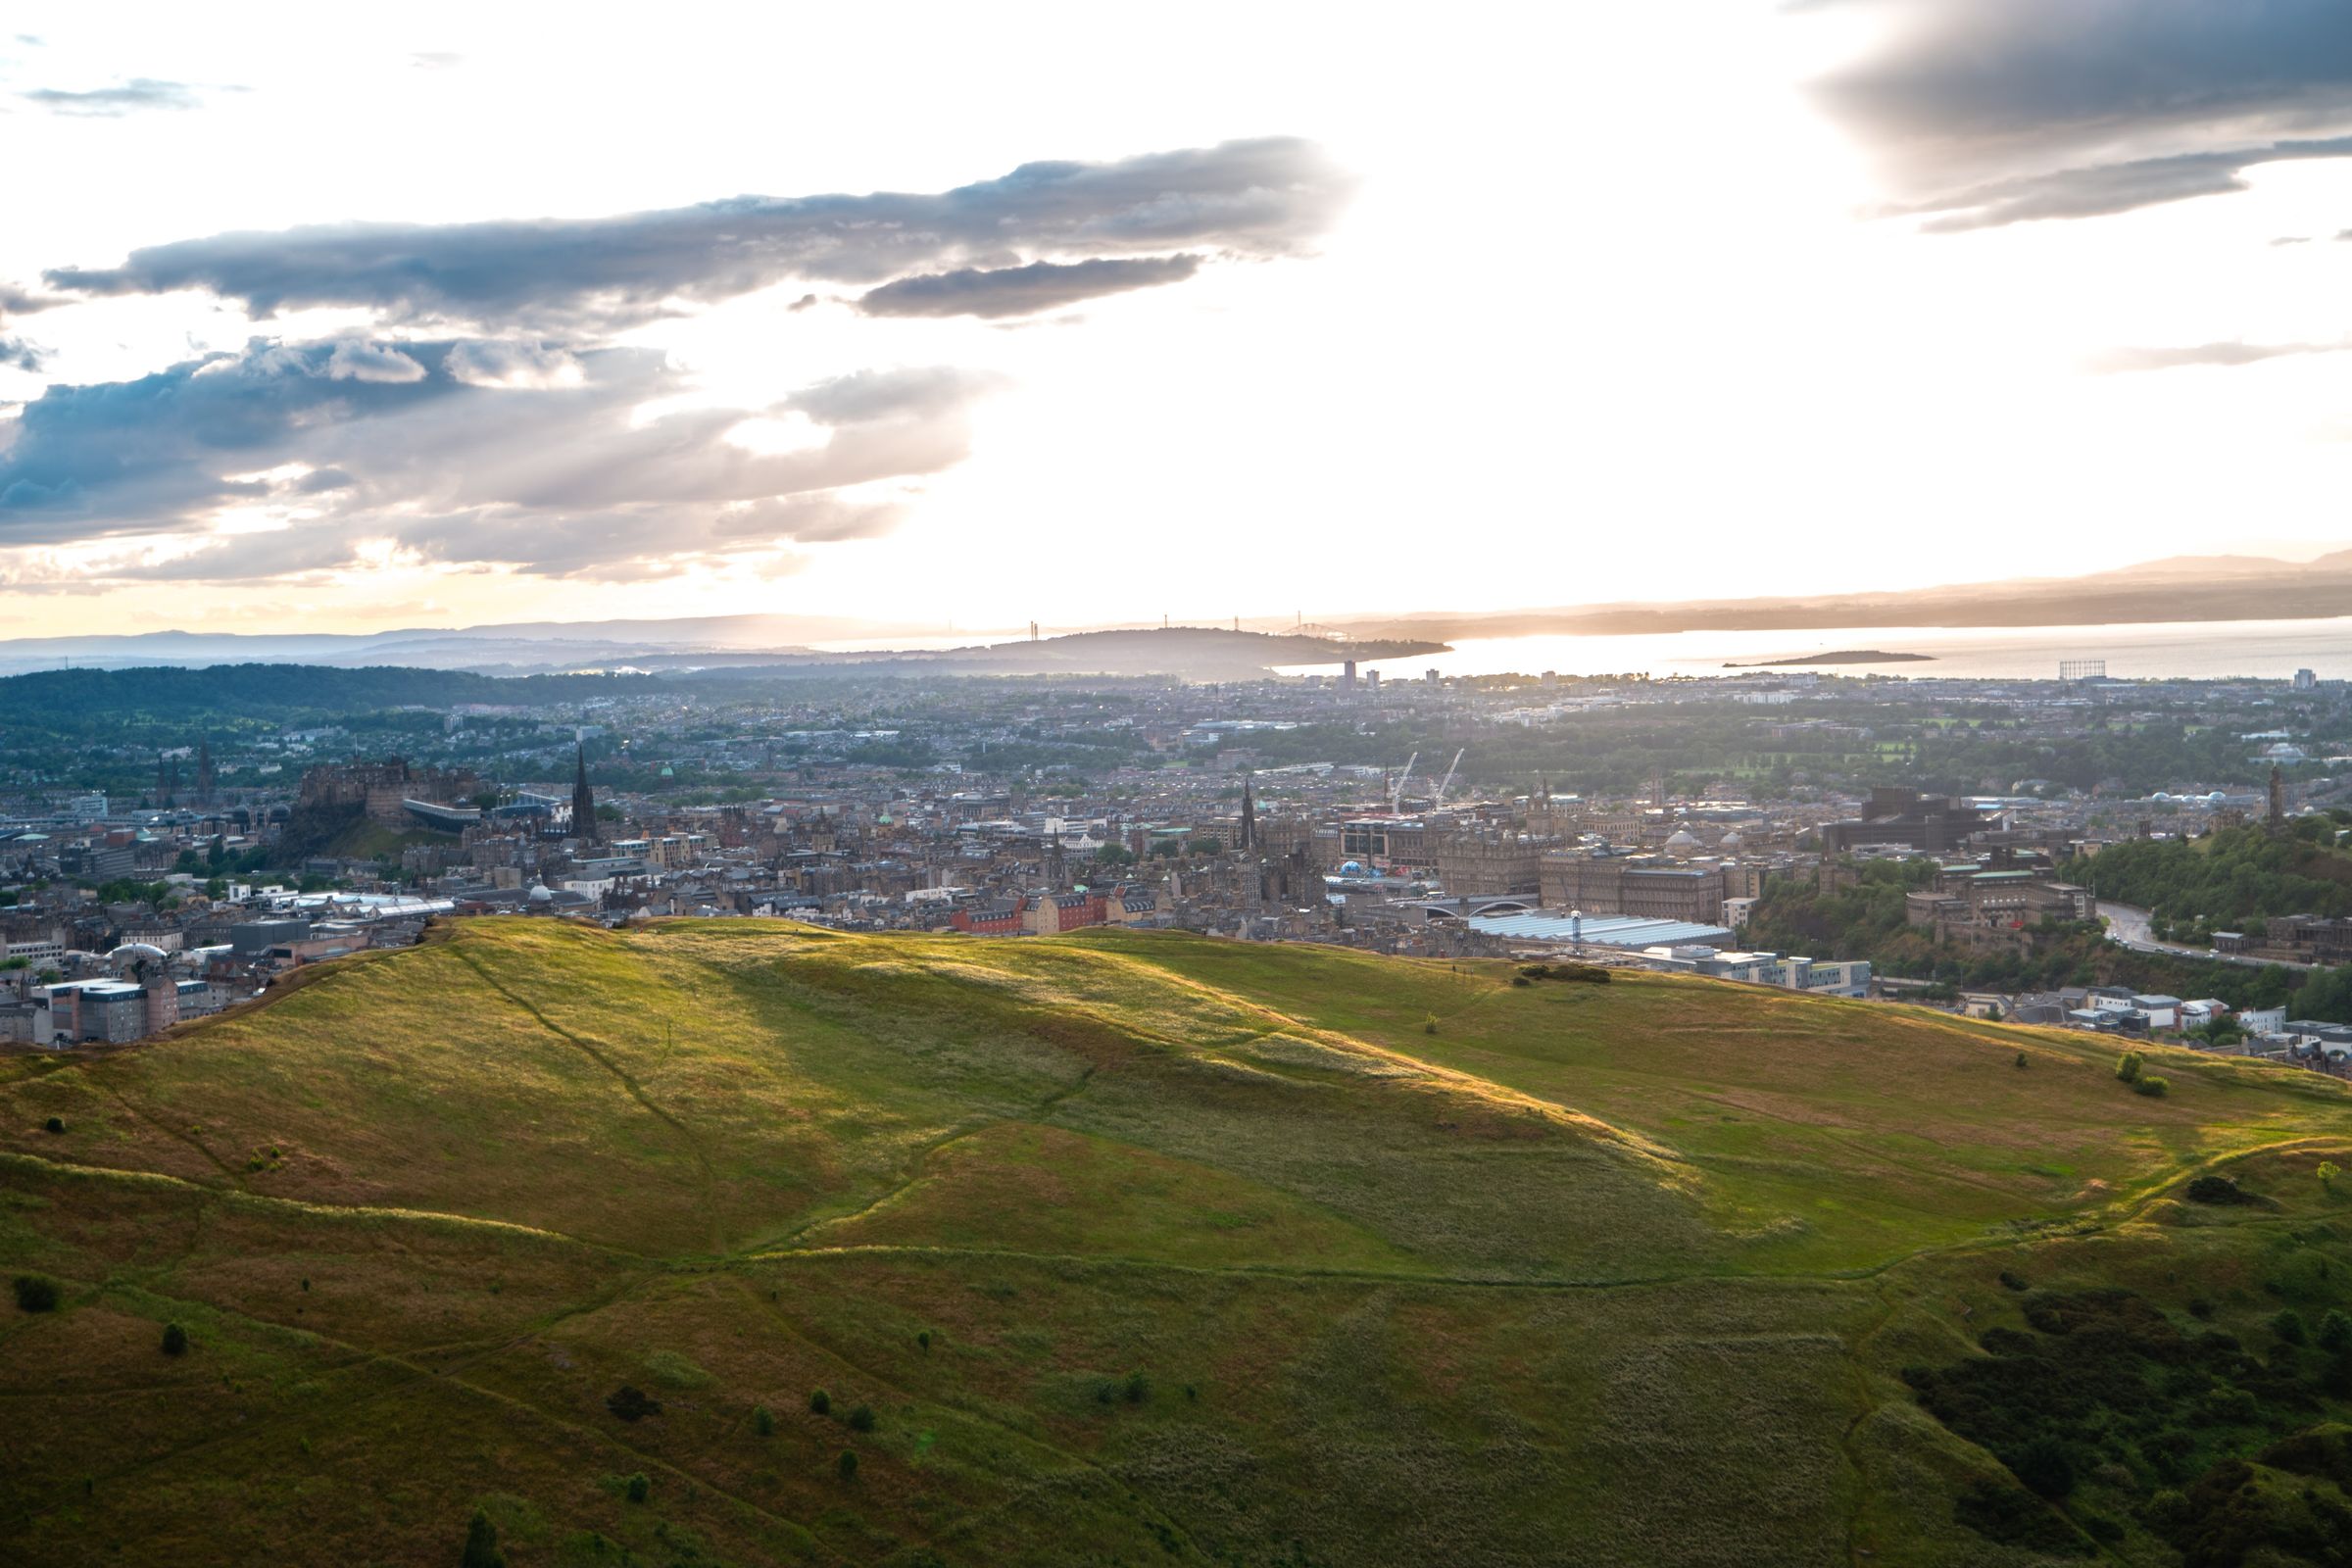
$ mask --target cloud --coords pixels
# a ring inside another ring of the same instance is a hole
[[[410,53],[408,59],[412,68],[428,71],[440,71],[453,68],[464,61],[465,56],[459,53],[444,51],[417,51]]]
[[[28,371],[38,371],[50,358],[49,352],[22,338],[0,334],[0,367],[7,367]]]
[[[2066,170],[1999,181],[1945,194],[1918,204],[1892,207],[1889,212],[1932,216],[1923,226],[1931,232],[1957,232],[2028,220],[2109,216],[2166,202],[2247,189],[2242,171],[2266,163],[2352,157],[2352,136],[2317,141],[2283,142],[2227,152],[2193,154]]]
[[[117,565],[89,565],[86,575],[223,581],[322,570],[390,553],[449,564],[498,564],[539,575],[659,575],[703,561],[885,533],[901,519],[900,502],[870,500],[870,488],[941,471],[969,455],[971,408],[998,385],[993,376],[947,367],[870,370],[810,384],[767,409],[673,406],[689,390],[656,350],[579,350],[490,341],[379,341],[349,337],[288,346],[258,339],[239,353],[207,355],[132,382],[52,388],[25,405],[0,457],[0,547],[123,546]],[[797,416],[815,438],[785,452],[758,452],[730,438],[748,419]],[[561,362],[571,373],[480,380],[481,368]],[[194,550],[135,544],[166,535]],[[254,520],[294,524],[256,534]]]
[[[11,315],[19,316],[32,314],[71,302],[60,296],[34,294],[16,286],[0,282],[0,320]]]
[[[32,89],[20,95],[24,100],[56,114],[88,118],[115,118],[147,111],[184,111],[202,106],[201,90],[187,83],[140,77],[113,86],[87,90]]]
[[[428,373],[423,366],[398,349],[352,339],[335,342],[324,366],[323,372],[330,380],[354,380],[391,384],[408,384],[422,380]]]
[[[1948,215],[1933,227],[1959,229],[2034,220],[2092,217],[2244,188],[2243,171],[2266,162],[2352,155],[2352,34],[2339,0],[1848,0],[1806,7],[1876,24],[1876,43],[1856,62],[1813,85],[1818,101],[1871,150],[1895,196],[1887,212]]]
[[[1039,263],[1008,269],[966,269],[906,277],[867,292],[857,301],[857,309],[869,316],[909,317],[970,316],[989,318],[1037,314],[1114,293],[1183,281],[1195,275],[1201,262],[1198,255],[1128,259],[1092,259],[1072,264]]]
[[[708,305],[793,278],[872,287],[920,273],[1024,270],[1031,262],[1151,256],[1165,269],[1168,251],[1193,248],[1243,258],[1296,255],[1324,233],[1351,192],[1352,181],[1310,142],[1271,137],[1102,163],[1032,162],[1004,176],[940,193],[747,197],[613,218],[493,221],[445,225],[367,223],[230,233],[138,249],[120,268],[61,268],[44,274],[51,286],[92,296],[204,289],[265,316],[285,308],[367,307],[393,320],[488,322],[563,330],[608,329],[656,318],[683,303]]]
[[[2173,347],[2130,347],[2111,349],[2091,359],[2087,368],[2099,373],[2124,373],[2192,367],[2238,367],[2285,357],[2341,352],[2352,343],[2292,343],[2268,345],[2225,341],[2199,345]]]

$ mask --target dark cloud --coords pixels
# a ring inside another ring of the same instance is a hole
[[[1183,281],[1194,275],[1201,263],[1199,255],[1130,259],[1093,259],[1071,264],[1034,263],[1022,267],[991,270],[967,269],[909,276],[868,291],[856,302],[858,310],[868,316],[1006,318],[1054,310],[1104,295]]]
[[[2294,343],[2266,345],[2227,341],[2180,347],[2132,347],[2112,349],[2091,359],[2088,368],[2104,373],[2135,372],[2190,367],[2238,367],[2285,357],[2339,352],[2349,345],[2342,343]]]
[[[1883,27],[1875,49],[1814,87],[1821,103],[1869,146],[1900,197],[1892,211],[1948,214],[1943,228],[1973,227],[2036,219],[2095,216],[2241,188],[2244,169],[2282,158],[2352,157],[2352,25],[2341,0],[1847,0],[1803,9],[1843,12]]]
[[[49,352],[22,338],[0,334],[0,367],[7,367],[28,371],[38,371],[50,357]]]
[[[116,536],[204,532],[224,506],[257,507],[294,521],[292,531],[211,533],[195,554],[135,565],[137,575],[225,581],[345,564],[369,539],[444,562],[498,563],[544,575],[653,574],[702,557],[874,535],[896,524],[899,508],[838,492],[939,472],[969,454],[969,409],[996,384],[992,377],[948,368],[866,371],[809,385],[767,409],[685,408],[644,418],[641,409],[687,390],[659,353],[635,348],[569,352],[542,343],[340,339],[292,346],[258,341],[237,354],[211,354],[129,383],[54,387],[25,405],[0,457],[0,546],[52,545]],[[747,421],[799,419],[805,440],[775,452],[734,438]],[[528,374],[486,380],[520,366]]]
[[[31,89],[20,95],[25,101],[56,114],[97,118],[111,118],[150,111],[177,111],[198,108],[203,100],[199,89],[186,83],[140,77],[113,86],[88,90]]]
[[[121,268],[64,268],[45,274],[52,286],[87,294],[131,294],[200,287],[260,313],[311,306],[365,306],[396,318],[607,327],[659,316],[674,302],[711,303],[791,278],[871,286],[917,273],[1021,270],[1031,261],[1118,259],[1194,248],[1252,258],[1297,253],[1328,228],[1353,184],[1312,143],[1276,137],[1102,163],[1034,162],[998,178],[940,193],[750,197],[609,219],[511,220],[446,225],[368,223],[223,234],[136,250]]]

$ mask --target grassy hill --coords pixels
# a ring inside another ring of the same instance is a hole
[[[1512,970],[1136,933],[1030,941],[845,936],[761,921],[666,922],[621,935],[546,921],[468,921],[413,950],[328,964],[272,1003],[101,1059],[0,1058],[0,1272],[57,1280],[56,1310],[0,1310],[0,1557],[27,1563],[453,1563],[477,1506],[515,1564],[1381,1564],[2326,1561],[2346,1503],[2352,1355],[2328,1314],[2352,1307],[2352,1206],[2315,1173],[2352,1154],[2352,1096],[2313,1075],[2152,1049],[2162,1098],[2117,1082],[2111,1049],[2079,1038],[1659,975],[1513,985]]]

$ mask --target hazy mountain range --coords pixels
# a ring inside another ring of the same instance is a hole
[[[823,616],[741,615],[412,628],[366,634],[251,634],[181,631],[0,640],[0,674],[75,665],[112,668],[250,662],[401,666],[517,674],[623,668],[642,670],[890,663],[950,665],[974,672],[1187,673],[1232,675],[1264,667],[1430,653],[1449,639],[1504,636],[1892,626],[2017,626],[2318,618],[2352,614],[2352,549],[2299,564],[2252,556],[2176,557],[2080,577],[1983,582],[1910,591],[1823,597],[1609,604],[1497,611],[1439,611],[1339,619],[1333,628],[1356,641],[1212,628],[1110,629],[947,649],[817,650],[812,643],[910,636],[906,628]]]

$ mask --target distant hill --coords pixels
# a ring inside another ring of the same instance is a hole
[[[1235,679],[1277,666],[1415,656],[1444,651],[1446,644],[1424,638],[1353,640],[1196,627],[1108,630],[957,648],[827,652],[789,646],[760,647],[749,641],[770,617],[722,617],[717,637],[620,637],[622,628],[703,630],[698,622],[625,622],[476,628],[461,632],[387,634],[381,637],[250,638],[171,633],[0,642],[0,679],[12,673],[62,676],[100,670],[282,665],[350,669],[388,668],[513,677],[597,672],[688,674],[711,671],[766,672],[885,665],[954,666],[977,673],[1171,674]]]
[[[1433,612],[1348,619],[1344,628],[1361,636],[1422,635],[1452,639],[1544,634],[1656,634],[1694,630],[1797,630],[1892,626],[1987,627],[2318,618],[2352,615],[2352,550],[2298,564],[2246,557],[2175,558],[2079,577],[1986,582],[1908,591],[1799,598],[1761,598],[1486,612]]]
[[[2165,1562],[2210,1539],[2273,1564],[2322,1561],[2344,1499],[2352,1372],[2352,1201],[2316,1173],[2352,1158],[2352,1093],[2313,1074],[2148,1047],[2141,1094],[2117,1078],[2114,1043],[1691,978],[1624,973],[1606,986],[1333,951],[1106,931],[1046,941],[848,936],[759,920],[664,922],[627,933],[508,917],[443,926],[422,947],[308,969],[271,1001],[103,1056],[0,1055],[0,1268],[31,1310],[0,1301],[0,1526],[19,1564],[453,1563],[478,1508],[514,1564],[1549,1564]]]

